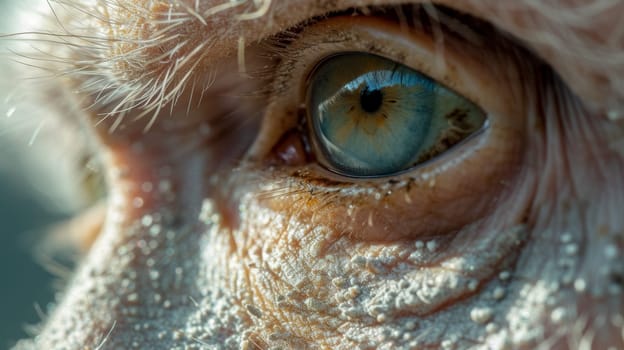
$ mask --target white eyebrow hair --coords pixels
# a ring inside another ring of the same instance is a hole
[[[233,56],[243,43],[254,43],[316,16],[356,7],[406,4],[406,0],[174,0],[166,2],[120,0],[51,0],[59,25],[56,29],[57,37],[48,34],[38,37],[43,46],[37,50],[57,59],[50,63],[57,74],[78,75],[84,87],[103,104],[115,102],[108,112],[116,114],[137,108],[152,111],[178,99],[185,86],[194,78],[213,70],[216,62]],[[614,118],[624,117],[624,22],[619,20],[624,14],[624,2],[616,0],[588,0],[584,5],[576,5],[571,0],[554,0],[547,3],[531,0],[418,0],[411,3],[430,3],[447,6],[483,19],[516,37],[552,66],[587,105]]]
[[[616,0],[589,0],[580,5],[568,0],[557,0],[548,2],[529,0],[419,0],[412,3],[431,3],[443,5],[472,14],[492,23],[502,30],[518,38],[554,67],[563,77],[577,94],[585,98],[585,102],[596,107],[611,110],[621,110],[624,115],[624,21],[619,20],[624,16],[624,2]],[[241,36],[247,44],[257,41],[316,16],[353,7],[405,4],[406,0],[343,0],[339,1],[323,0],[231,0],[189,1],[174,0],[172,4],[184,4],[183,8],[193,7],[194,11],[187,16],[195,26],[202,40],[211,42],[211,60],[230,55],[236,48]],[[211,14],[202,21],[190,18],[202,13]]]

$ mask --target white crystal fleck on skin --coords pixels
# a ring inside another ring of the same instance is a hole
[[[430,252],[434,252],[436,251],[438,247],[438,243],[434,240],[431,240],[426,243],[427,250]]]
[[[497,288],[496,286],[492,293],[492,297],[496,300],[501,300],[505,295],[505,289],[502,287],[498,286]]]
[[[579,278],[574,281],[574,289],[578,292],[580,293],[585,291],[587,287],[587,284],[585,280],[580,278]]]
[[[499,326],[495,323],[494,323],[491,322],[486,325],[486,331],[488,334],[492,334],[496,333],[499,329]]]
[[[470,316],[471,320],[479,324],[485,325],[487,323],[491,320],[494,314],[492,309],[488,307],[474,307],[470,312]]]
[[[568,310],[565,309],[567,308],[562,307],[558,307],[552,311],[550,317],[551,321],[555,324],[559,324],[565,320],[567,320],[566,319],[568,315]]]
[[[146,214],[146,215],[142,217],[141,222],[142,225],[146,227],[147,227],[151,226],[153,222],[153,219],[152,215]]]
[[[468,289],[472,291],[476,291],[478,287],[478,281],[474,280],[469,280],[468,283]]]
[[[618,247],[614,244],[609,244],[605,246],[605,255],[609,260],[613,260],[619,256],[620,254]]]
[[[455,342],[451,340],[445,339],[447,340],[443,340],[441,344],[442,348],[442,349],[449,350],[455,349]]]
[[[574,256],[574,255],[578,254],[579,248],[577,244],[573,243],[568,243],[564,248],[565,253],[570,256]]]
[[[501,273],[500,271],[499,278],[504,281],[505,281],[509,279],[511,275],[509,271],[502,271]]]
[[[569,243],[573,240],[573,236],[569,232],[565,232],[560,235],[560,239],[561,243],[565,243],[563,244]]]
[[[143,207],[144,203],[144,200],[140,197],[135,197],[133,200],[133,207],[138,209],[139,208]]]

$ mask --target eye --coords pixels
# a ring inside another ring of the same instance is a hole
[[[329,169],[345,176],[361,177],[391,175],[425,162],[458,143],[481,128],[486,120],[485,114],[478,106],[426,76],[401,64],[379,56],[365,53],[347,53],[331,57],[323,61],[313,72],[310,78],[307,96],[307,110],[314,148],[318,158]]]
[[[247,154],[246,162],[265,176],[258,191],[267,195],[261,204],[278,212],[293,213],[314,226],[330,225],[336,231],[353,238],[369,241],[411,239],[449,234],[487,218],[510,189],[523,179],[521,169],[526,140],[527,110],[535,102],[525,99],[538,65],[531,55],[481,21],[449,13],[449,26],[459,18],[474,31],[458,33],[447,27],[423,15],[421,7],[408,6],[410,20],[403,24],[385,12],[371,12],[364,15],[336,14],[288,32],[268,43],[270,53],[279,58],[258,137]]]

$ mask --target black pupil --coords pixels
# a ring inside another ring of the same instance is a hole
[[[362,89],[360,95],[360,103],[363,110],[368,113],[372,113],[377,112],[381,108],[383,101],[383,93],[377,89],[373,90],[369,90],[367,86],[366,88]]]

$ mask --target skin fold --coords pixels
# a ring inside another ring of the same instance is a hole
[[[406,29],[394,22],[408,2],[395,0],[183,1],[110,1],[62,1],[43,7],[32,28],[17,27],[14,49],[23,65],[15,69],[18,77],[41,68],[46,78],[31,79],[21,95],[43,107],[36,111],[83,135],[76,144],[98,160],[107,189],[106,202],[88,211],[88,219],[74,221],[67,236],[85,251],[74,274],[34,338],[17,342],[17,349],[624,349],[624,85],[624,4],[613,0],[553,0],[549,1],[453,0],[413,3],[443,26]],[[424,72],[480,105],[489,115],[488,129],[424,165],[384,179],[350,179],[332,173],[309,155],[297,125],[306,73],[326,54],[348,51],[372,51]],[[466,23],[475,19],[488,28],[472,31]],[[391,9],[392,16],[379,16],[378,6]]]

